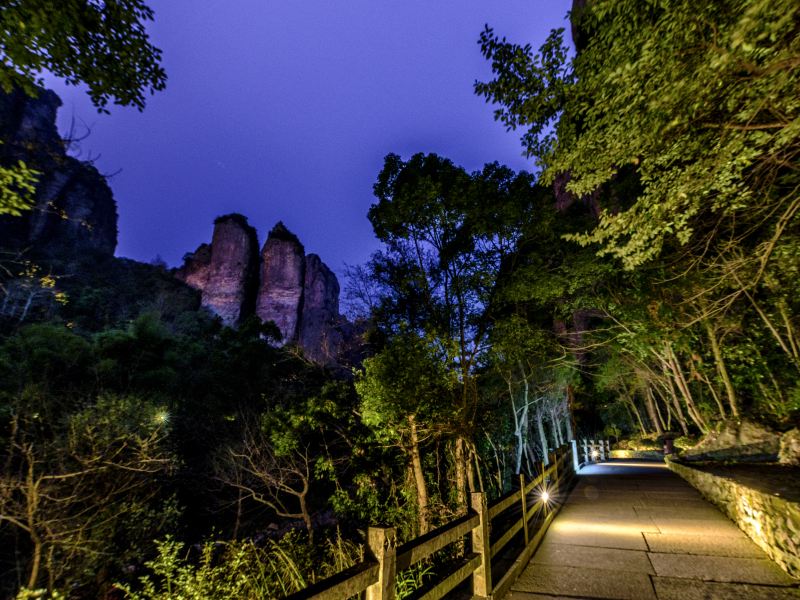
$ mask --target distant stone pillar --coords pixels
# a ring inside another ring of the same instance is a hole
[[[252,301],[257,273],[257,240],[255,230],[247,223],[247,219],[241,215],[233,214],[220,217],[215,220],[211,245],[202,244],[194,254],[187,256],[184,265],[176,274],[178,278],[201,292],[201,305],[220,317],[226,326],[235,327],[247,311],[252,309]]]
[[[297,341],[305,274],[305,251],[298,238],[280,222],[270,232],[261,252],[261,275],[255,310],[256,315],[264,322],[273,321],[280,331],[283,344]]]

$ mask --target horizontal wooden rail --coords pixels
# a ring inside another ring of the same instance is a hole
[[[442,598],[454,588],[470,576],[481,565],[481,556],[475,553],[471,553],[462,561],[460,566],[432,589],[419,595],[412,595],[410,599],[417,600],[438,600]]]
[[[488,512],[489,518],[493,519],[498,515],[513,506],[519,502],[520,493],[519,490],[513,490],[499,499],[489,507]]]
[[[471,511],[467,515],[434,530],[425,535],[414,539],[397,548],[397,555],[396,560],[397,570],[401,571],[406,569],[469,533],[479,523],[479,515]]]
[[[491,556],[494,558],[517,533],[523,528],[524,522],[522,517],[515,521],[512,525],[491,547]]]
[[[561,491],[566,491],[574,475],[572,454],[564,447],[554,452],[549,465],[535,478],[526,484],[521,474],[519,488],[487,506],[486,493],[478,492],[472,494],[471,509],[467,514],[428,533],[397,547],[395,528],[369,528],[368,542],[371,559],[290,596],[289,600],[329,600],[350,598],[366,591],[366,600],[395,600],[395,574],[409,568],[469,534],[471,538],[472,552],[467,554],[450,573],[427,589],[417,591],[410,597],[416,600],[439,600],[471,576],[473,598],[504,597],[538,546],[559,507],[556,501],[548,511],[548,505],[537,496],[532,504],[529,497],[534,491],[547,489],[552,498]],[[520,534],[522,529],[522,550],[495,587],[492,583],[491,560],[505,550],[511,540]],[[489,534],[492,520],[515,507],[521,512],[520,517],[509,524],[502,519],[504,530],[494,544],[490,543]],[[536,531],[529,531],[532,522],[537,526]],[[538,517],[541,509],[545,509],[544,518]]]
[[[331,577],[310,586],[288,597],[291,600],[305,600],[309,599],[320,600],[342,600],[359,594],[378,581],[379,564],[375,562],[365,562],[356,565]]]

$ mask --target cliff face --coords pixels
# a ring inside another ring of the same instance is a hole
[[[68,259],[79,254],[94,253],[109,257],[113,255],[117,241],[117,219],[116,204],[105,179],[92,165],[67,156],[65,146],[58,133],[56,125],[56,113],[61,101],[55,93],[43,90],[35,99],[18,90],[8,94],[0,93],[0,165],[11,166],[21,160],[40,173],[35,196],[35,208],[20,217],[0,217],[0,242],[7,249],[19,250],[31,248],[41,255]]]
[[[314,254],[305,255],[303,244],[280,221],[270,232],[258,258],[256,234],[241,215],[230,215],[217,219],[211,244],[203,244],[193,253],[185,257],[183,266],[174,273],[177,278],[201,291],[202,305],[222,318],[225,325],[234,326],[253,313],[262,320],[275,322],[282,336],[282,343],[299,345],[308,357],[318,363],[329,364],[336,362],[353,336],[347,333],[354,331],[339,313],[339,283],[334,273]],[[352,355],[352,347],[346,350]]]
[[[336,326],[341,319],[339,312],[339,285],[335,274],[323,263],[317,254],[309,254],[306,258],[303,291],[303,306],[299,336],[299,343],[311,358],[319,362],[326,362],[335,357],[342,344],[342,336]]]
[[[201,304],[220,317],[225,325],[234,326],[239,323],[240,319],[252,313],[252,299],[257,275],[258,261],[256,232],[241,215],[232,214],[219,217],[215,222],[211,245],[202,244],[195,253],[186,257],[184,266],[176,272],[176,276],[189,285],[201,291]]]
[[[272,321],[278,326],[284,342],[297,341],[303,298],[303,283],[305,275],[305,255],[304,248],[297,238],[280,221],[269,234],[261,253],[261,276],[256,305],[256,315],[263,321]]]

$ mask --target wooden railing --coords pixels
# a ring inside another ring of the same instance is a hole
[[[595,440],[580,439],[578,447],[578,441],[573,441],[573,451],[581,464],[592,463],[605,460],[610,457],[610,441],[601,439]]]
[[[502,598],[527,564],[559,509],[574,475],[573,460],[569,447],[565,446],[553,452],[550,466],[542,469],[542,473],[529,482],[520,474],[520,488],[488,505],[485,492],[476,492],[471,495],[470,509],[467,514],[428,533],[398,547],[394,527],[369,527],[367,540],[370,559],[290,596],[288,600],[340,600],[366,593],[366,600],[391,600],[395,598],[395,576],[451,544],[470,536],[471,548],[458,563],[450,566],[448,573],[414,595],[415,600],[438,600],[472,576],[472,598]],[[493,585],[492,561],[502,555],[505,563],[512,561],[499,578],[497,584]],[[503,531],[493,531],[492,521],[497,519],[502,523]],[[521,531],[520,543],[511,548],[509,544]],[[508,550],[516,550],[516,556],[508,557]]]

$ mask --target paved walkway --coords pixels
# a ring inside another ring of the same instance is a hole
[[[552,524],[531,562],[512,588],[511,600],[560,599],[691,600],[779,600],[800,598],[799,581],[791,578],[774,563],[725,516],[682,479],[668,470],[664,464],[630,461],[612,461],[583,469],[565,505]]]

